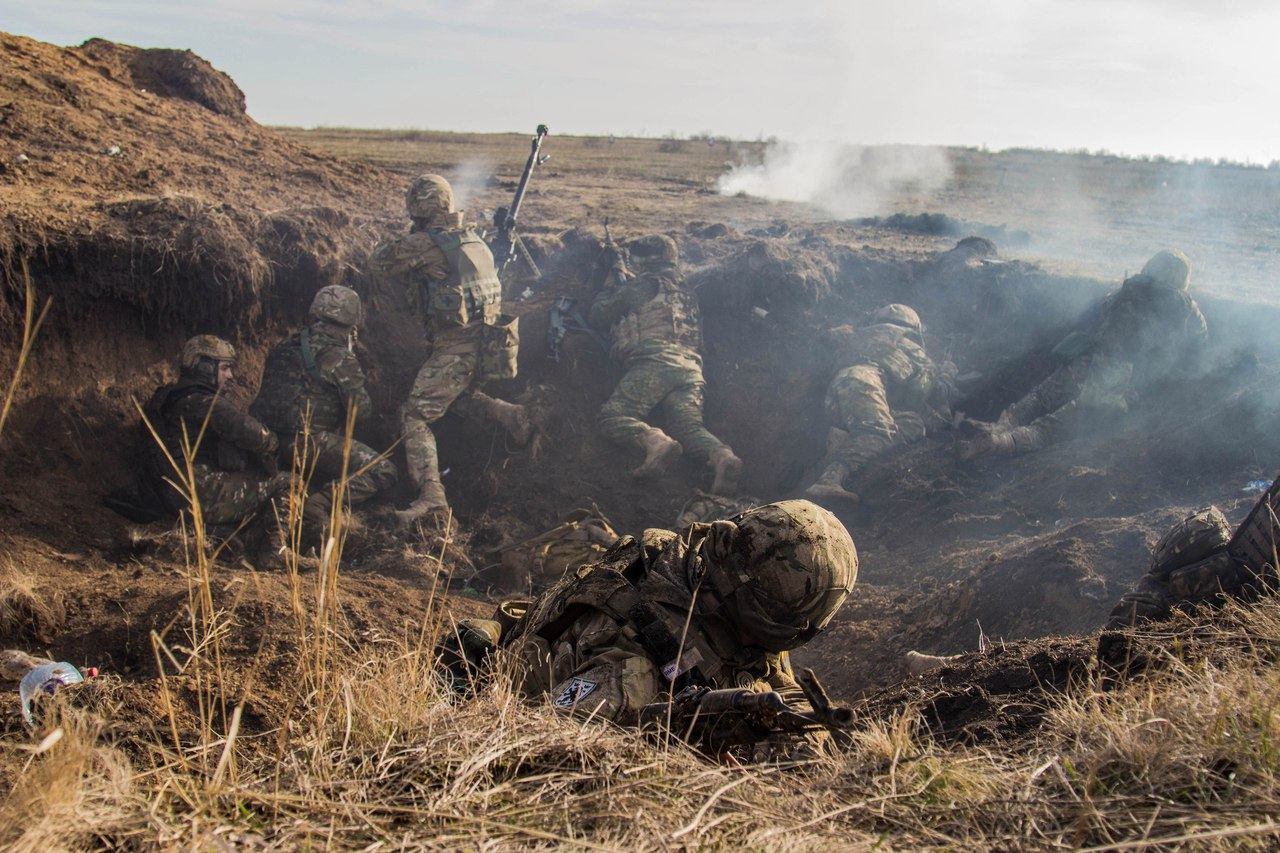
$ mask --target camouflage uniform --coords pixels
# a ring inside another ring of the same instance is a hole
[[[796,705],[801,697],[787,655],[825,628],[853,587],[858,567],[856,549],[847,531],[831,513],[807,501],[786,501],[760,507],[714,524],[695,524],[681,531],[646,530],[640,542],[625,536],[596,563],[576,570],[532,602],[515,623],[503,631],[499,621],[466,620],[462,630],[494,640],[517,657],[521,689],[527,697],[546,695],[559,710],[633,725],[642,706],[691,684],[776,691]]]
[[[204,522],[211,525],[235,525],[257,512],[264,503],[289,490],[289,474],[251,470],[261,457],[273,454],[279,446],[277,436],[253,417],[235,408],[218,393],[216,363],[211,374],[209,357],[185,358],[178,382],[158,388],[144,408],[144,416],[161,440],[163,449],[147,436],[146,480],[170,511],[176,514],[191,508],[183,494],[170,483],[179,479],[169,458],[183,467],[185,456],[184,445],[195,445],[193,457],[194,488]],[[199,350],[200,344],[223,345],[234,361],[234,348],[211,336],[199,336],[188,342],[187,351]]]
[[[843,488],[845,479],[891,446],[920,440],[928,429],[949,421],[944,380],[923,347],[921,322],[913,309],[895,304],[877,310],[874,324],[855,330],[845,326],[832,330],[833,342],[843,362],[851,365],[838,371],[829,384],[823,410],[830,430],[827,461],[818,480],[805,493],[815,500],[832,499],[857,500],[856,494]]]
[[[350,347],[351,327],[313,316],[312,323],[275,347],[267,356],[260,392],[250,411],[284,438],[280,451],[285,464],[291,466],[295,456],[302,456],[314,489],[304,508],[304,519],[315,531],[327,529],[332,510],[332,489],[320,487],[343,476],[348,408],[353,408],[357,426],[368,423],[373,411],[362,368]],[[346,493],[351,506],[359,505],[395,484],[397,473],[393,463],[368,446],[352,438],[348,451]],[[333,285],[358,301],[353,291]]]
[[[528,440],[530,426],[524,408],[496,399],[478,391],[487,328],[499,320],[502,292],[491,252],[473,228],[463,225],[462,214],[453,210],[452,189],[439,176],[420,176],[410,186],[406,203],[413,221],[411,233],[379,245],[370,260],[374,271],[402,286],[416,314],[423,320],[431,353],[418,372],[401,413],[407,471],[419,494],[412,507],[399,515],[406,522],[448,507],[440,476],[436,439],[430,427],[448,411],[469,418],[495,420],[507,429],[520,444]]]
[[[987,453],[1014,453],[1035,450],[1064,438],[1086,426],[1097,427],[1118,419],[1145,388],[1183,374],[1207,339],[1207,322],[1188,290],[1191,265],[1181,253],[1167,249],[1154,256],[1139,274],[1130,277],[1103,304],[1096,329],[1090,334],[1073,333],[1055,349],[1064,362],[1043,382],[1003,412],[995,425],[973,425],[974,437],[959,444],[961,456],[969,458]]]
[[[711,491],[722,494],[734,491],[742,464],[727,445],[704,427],[703,416],[705,384],[703,374],[701,325],[696,297],[683,287],[683,280],[676,267],[675,244],[667,237],[651,237],[632,242],[632,258],[637,256],[637,245],[658,245],[665,256],[656,262],[648,263],[634,276],[621,261],[615,271],[616,283],[600,294],[589,311],[588,324],[610,333],[613,357],[624,364],[625,374],[599,414],[597,425],[603,435],[617,444],[636,445],[646,452],[645,462],[631,473],[637,476],[658,474],[684,450],[708,462],[718,475]],[[647,423],[645,418],[658,406],[663,410],[671,437]]]

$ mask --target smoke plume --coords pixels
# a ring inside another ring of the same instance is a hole
[[[811,142],[799,143],[782,141],[769,143],[761,165],[738,165],[719,180],[718,189],[724,195],[745,194],[771,199],[809,203],[818,206],[837,218],[865,217],[890,212],[895,199],[903,193],[926,192],[940,189],[952,175],[947,152],[940,147],[899,145],[869,146]]]

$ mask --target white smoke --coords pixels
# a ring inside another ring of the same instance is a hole
[[[486,158],[470,158],[460,163],[450,178],[450,182],[454,193],[455,210],[468,210],[473,200],[486,188],[494,170],[494,163]]]
[[[935,191],[951,178],[951,165],[946,151],[942,147],[901,145],[868,146],[833,143],[779,141],[768,144],[761,165],[738,165],[719,179],[718,188],[721,194],[734,195],[741,193],[771,199],[810,203],[841,219],[878,215],[891,213],[896,199],[904,194]]]

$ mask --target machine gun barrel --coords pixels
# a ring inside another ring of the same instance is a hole
[[[540,154],[542,144],[548,133],[548,126],[539,124],[531,143],[531,150],[510,206],[498,209],[495,213],[494,219],[497,230],[497,249],[494,254],[498,262],[498,270],[500,274],[515,258],[518,250],[519,240],[516,230],[520,208],[527,191],[530,179],[535,167],[549,158]]]

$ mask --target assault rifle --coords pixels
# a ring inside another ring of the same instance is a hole
[[[495,212],[493,218],[497,233],[494,243],[493,250],[499,273],[503,272],[510,263],[515,260],[517,252],[529,267],[535,280],[541,278],[541,273],[525,248],[516,230],[519,211],[528,187],[529,180],[535,167],[549,159],[549,156],[540,156],[540,150],[544,139],[548,134],[547,125],[538,125],[535,135],[532,140],[530,154],[510,205],[498,208]]]
[[[640,727],[646,729],[671,732],[711,755],[718,755],[733,747],[754,745],[780,733],[793,734],[824,730],[846,730],[852,727],[854,717],[852,708],[832,704],[812,669],[803,669],[797,679],[813,711],[798,711],[790,707],[778,692],[757,692],[747,689],[714,689],[704,686],[686,687],[669,700],[645,705],[640,712]]]

